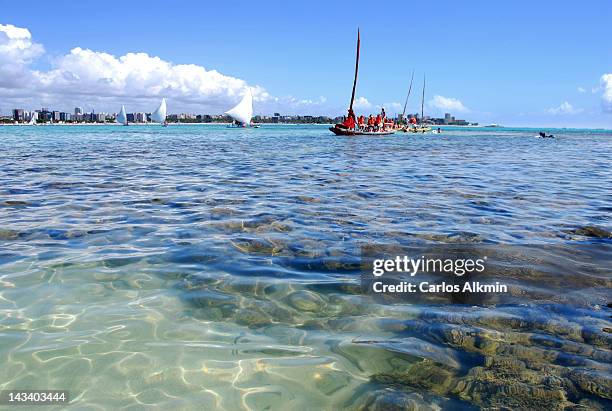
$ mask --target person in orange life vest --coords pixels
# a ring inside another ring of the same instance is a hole
[[[369,129],[370,129],[374,127],[375,121],[373,117],[374,116],[370,114],[367,123]]]
[[[410,124],[416,125],[417,123],[416,119],[415,117],[411,117],[410,120]]]
[[[351,129],[351,130],[355,128],[355,121],[354,116],[350,116],[349,114],[349,117],[342,123],[347,129]]]
[[[363,115],[360,115],[358,119],[358,128],[362,130],[365,124],[365,120]]]
[[[349,109],[348,112],[348,116],[347,118],[342,124],[345,128],[350,129],[354,129],[355,127],[356,122],[355,119],[355,115],[352,109]]]
[[[375,127],[380,128],[382,127],[381,120],[382,122],[382,119],[380,115],[381,114],[378,114],[375,120]]]

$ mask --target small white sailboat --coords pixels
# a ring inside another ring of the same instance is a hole
[[[124,106],[122,105],[120,113],[117,115],[116,120],[117,122],[126,126],[128,125],[128,123],[126,111]]]
[[[250,125],[253,114],[253,108],[251,88],[247,88],[247,90],[244,96],[240,102],[234,107],[224,114],[228,115],[237,122],[238,122],[240,126],[245,127]]]
[[[27,124],[28,125],[33,125],[33,126],[37,125],[37,120],[38,114],[35,112],[33,112],[29,121]]]
[[[167,111],[167,107],[165,98],[162,98],[162,100],[159,106],[151,115],[151,119],[153,122],[160,123],[166,125],[167,125],[166,120]]]

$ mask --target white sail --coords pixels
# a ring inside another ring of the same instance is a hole
[[[38,117],[38,113],[34,112],[31,115],[31,117],[28,123],[28,125],[36,125],[37,117]]]
[[[124,108],[123,104],[120,112],[117,116],[116,121],[121,124],[126,125],[128,124],[126,111],[125,110],[125,106]]]
[[[162,98],[162,100],[158,108],[152,113],[151,118],[153,122],[162,123],[164,123],[166,119],[166,115],[167,109],[166,102],[165,98]]]
[[[252,94],[250,88],[248,88],[244,96],[240,102],[233,108],[225,113],[230,116],[235,120],[241,123],[247,127],[250,123],[253,115]]]

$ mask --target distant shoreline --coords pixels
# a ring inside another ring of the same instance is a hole
[[[602,131],[611,132],[612,128],[589,128],[573,127],[537,126],[497,126],[493,127],[484,125],[429,125],[433,128],[450,129],[476,129],[480,130],[513,129],[548,130],[581,130]],[[75,126],[79,127],[96,126],[123,126],[121,123],[48,123],[32,125],[25,123],[13,124],[15,123],[0,123],[0,127],[4,126],[13,127],[37,127],[60,126]],[[327,127],[333,125],[333,123],[252,123],[264,128],[282,126],[312,126]],[[229,122],[190,122],[188,123],[168,123],[168,126],[190,126],[194,125],[201,126],[225,126],[233,124]],[[129,126],[136,126],[140,127],[153,126],[162,126],[158,123],[130,123]]]

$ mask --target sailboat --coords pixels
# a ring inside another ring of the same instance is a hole
[[[328,129],[337,135],[351,136],[360,135],[386,135],[395,133],[395,130],[373,131],[364,131],[357,129],[352,129],[348,128],[342,124],[337,124],[332,127]],[[356,58],[354,79],[351,98],[349,108],[349,113],[353,113],[353,105],[354,101],[357,82],[358,74],[359,61],[360,51],[360,32],[358,28],[357,48],[356,53]]]
[[[27,124],[28,125],[36,126],[37,125],[36,121],[38,116],[36,112],[33,112],[29,121]]]
[[[421,105],[421,124],[417,126],[414,126],[408,130],[414,133],[425,133],[431,131],[431,127],[427,126],[428,125],[423,124],[424,118],[424,107],[425,91],[425,87],[426,81],[424,75],[423,82],[422,98]]]
[[[153,122],[160,123],[164,125],[165,126],[167,126],[166,118],[167,108],[166,102],[165,98],[162,98],[162,100],[158,108],[151,114],[151,118]]]
[[[228,115],[237,122],[239,127],[246,127],[250,125],[253,114],[253,108],[251,88],[247,88],[247,90],[241,101],[234,107],[226,112],[224,114]]]
[[[122,105],[120,113],[117,116],[116,121],[121,124],[125,126],[129,125],[128,124],[127,116],[126,111],[124,106]]]
[[[414,77],[414,68],[411,76],[411,80],[403,109],[402,116],[402,122],[405,118],[405,116],[408,100],[410,96],[412,88]],[[401,131],[406,132],[408,128],[408,125],[407,125],[403,127],[402,126]]]

